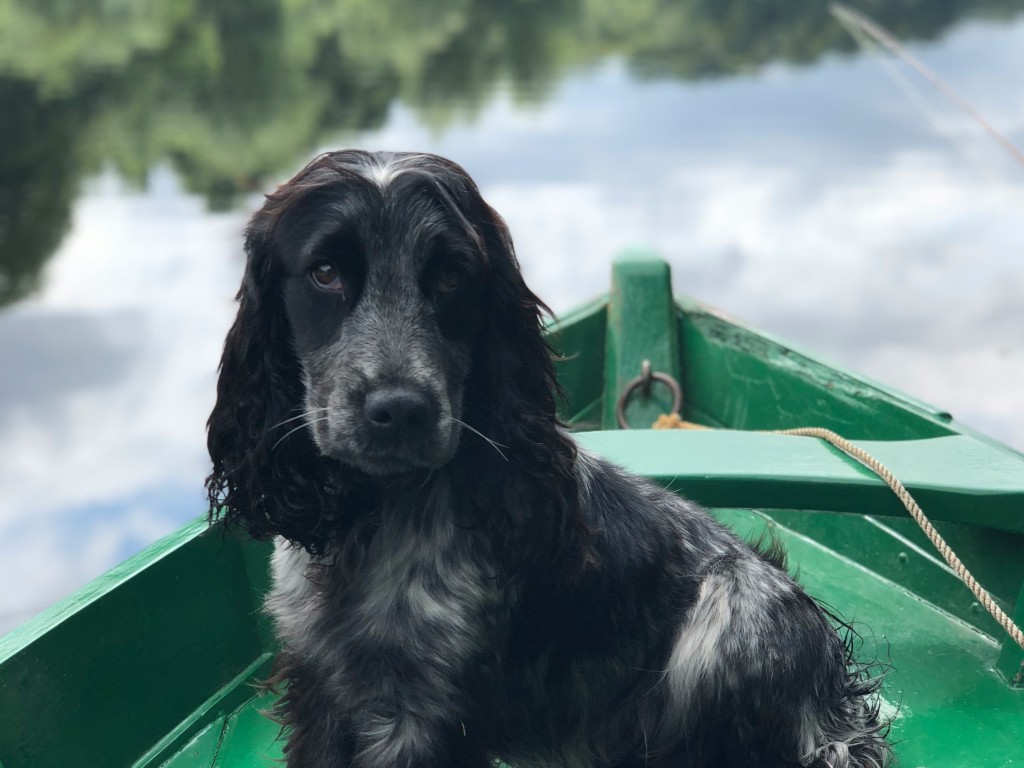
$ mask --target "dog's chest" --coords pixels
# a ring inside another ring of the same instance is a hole
[[[364,566],[349,587],[352,613],[357,622],[357,633],[384,639],[404,637],[436,652],[465,652],[483,641],[482,618],[497,598],[485,546],[472,533],[455,525],[447,515],[437,514],[426,522],[395,519],[385,521],[371,543]]]
[[[455,524],[450,516],[441,512],[425,520],[386,515],[354,567],[326,561],[315,561],[303,552],[279,543],[273,559],[274,588],[266,607],[274,617],[280,638],[308,662],[320,661],[331,668],[360,666],[375,656],[395,658],[415,653],[419,664],[429,664],[436,659],[448,665],[468,664],[486,648],[493,630],[493,614],[499,601],[489,549],[479,535]]]

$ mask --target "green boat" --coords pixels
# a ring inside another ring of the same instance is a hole
[[[812,357],[671,291],[667,264],[639,253],[616,263],[610,294],[563,317],[550,328],[566,398],[563,415],[587,447],[707,505],[717,517],[750,539],[771,528],[788,549],[792,567],[808,591],[852,622],[863,638],[857,654],[886,668],[882,710],[892,718],[891,734],[902,767],[975,768],[1024,765],[1024,650],[1006,634],[938,555],[891,491],[868,469],[818,439],[769,433],[809,425],[834,430],[879,458],[904,482],[947,540],[1002,607],[1021,625],[1024,614],[1024,455],[957,424],[950,415]],[[273,633],[260,609],[271,545],[209,530],[204,517],[164,539],[0,640],[0,768],[264,766],[282,755],[278,726],[263,714],[274,698],[254,685],[267,676],[276,650]],[[660,414],[671,412],[681,394],[683,418],[716,430],[646,430]],[[679,394],[661,383],[666,376],[679,383]],[[619,403],[631,429],[619,429]],[[637,380],[646,360],[654,376]]]

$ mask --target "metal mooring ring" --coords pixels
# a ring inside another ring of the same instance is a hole
[[[659,372],[652,372],[650,360],[643,360],[641,374],[627,383],[618,399],[616,409],[616,417],[619,427],[623,429],[631,429],[625,417],[625,410],[634,391],[640,388],[645,399],[649,397],[652,382],[657,381],[667,386],[673,394],[673,404],[671,413],[680,414],[682,406],[682,390],[678,382],[670,375]]]

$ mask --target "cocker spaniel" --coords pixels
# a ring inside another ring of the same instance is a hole
[[[236,320],[227,337],[207,440],[214,467],[207,483],[215,518],[243,526],[256,538],[276,537],[268,608],[282,645],[279,678],[285,685],[277,710],[288,733],[285,754],[290,768],[482,768],[495,764],[675,768],[885,765],[889,755],[876,689],[825,611],[788,576],[777,551],[748,546],[695,505],[581,450],[557,419],[553,362],[542,333],[543,303],[524,285],[507,228],[460,166],[434,155],[339,151],[320,156],[269,197],[246,229],[247,262]]]

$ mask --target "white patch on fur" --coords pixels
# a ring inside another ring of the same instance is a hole
[[[318,614],[318,603],[315,599],[313,586],[308,579],[307,572],[312,559],[306,551],[281,537],[276,537],[274,543],[274,551],[271,558],[271,571],[273,587],[265,603],[265,610],[274,618],[278,634],[287,643],[298,646],[302,644]]]
[[[399,172],[391,162],[378,165],[374,165],[367,169],[367,176],[382,189],[386,187],[394,177]]]
[[[450,601],[446,602],[439,599],[427,589],[421,580],[415,580],[409,584],[406,590],[406,598],[413,613],[429,621],[440,622],[450,620],[451,616],[451,606]]]
[[[592,490],[595,478],[601,474],[602,468],[594,456],[577,444],[576,473],[581,499],[585,504],[592,496]]]
[[[366,176],[375,183],[383,190],[392,181],[400,175],[408,171],[425,157],[419,154],[414,154],[404,157],[390,157],[366,169]]]
[[[678,711],[683,712],[688,708],[698,686],[710,684],[712,678],[716,675],[720,657],[719,645],[722,638],[729,633],[733,618],[731,599],[733,588],[732,580],[723,574],[715,574],[707,577],[701,584],[697,600],[693,607],[687,620],[681,628],[668,662],[666,673],[670,694]]]
[[[790,594],[797,588],[791,581],[772,567],[751,556],[735,561],[727,570],[707,576],[700,587],[697,599],[675,642],[666,671],[667,682],[677,714],[684,717],[699,688],[716,689],[729,683],[728,669],[722,665],[736,662],[725,661],[727,647],[733,654],[741,652],[745,663],[753,665],[772,663],[762,655],[761,640],[775,630],[771,606],[780,596]]]
[[[413,764],[425,754],[429,752],[430,744],[423,731],[412,718],[402,716],[398,717],[388,717],[373,715],[362,726],[361,732],[362,740],[355,763],[366,766],[391,766],[401,764]]]

